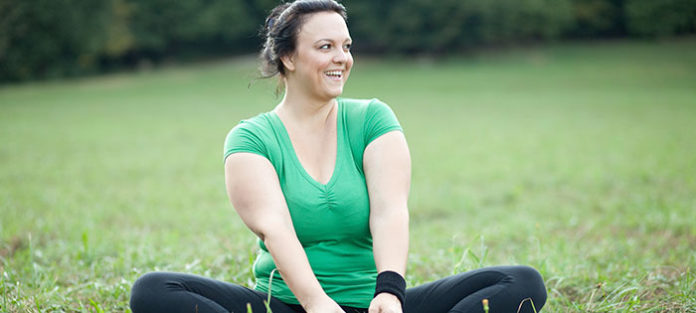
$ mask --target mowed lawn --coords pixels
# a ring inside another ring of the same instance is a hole
[[[526,264],[536,267],[545,278],[549,296],[544,312],[696,312],[696,38],[662,42],[614,42],[574,44],[484,52],[438,60],[380,58],[357,56],[345,97],[380,98],[392,106],[405,130],[414,162],[411,195],[411,246],[407,279],[412,286],[447,275],[489,265]],[[222,146],[226,133],[241,119],[272,109],[280,98],[274,95],[275,81],[257,81],[253,57],[90,78],[0,87],[0,312],[128,312],[129,287],[140,274],[155,270],[188,272],[252,286],[251,263],[255,255],[255,236],[245,228],[226,198],[223,176]]]

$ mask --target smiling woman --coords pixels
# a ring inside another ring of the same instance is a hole
[[[411,166],[408,147],[400,125],[390,107],[376,99],[364,100],[339,98],[352,68],[351,41],[344,7],[333,0],[299,0],[276,7],[266,20],[262,73],[267,77],[279,76],[285,87],[284,97],[273,110],[243,121],[231,130],[226,138],[224,154],[227,190],[230,200],[243,221],[259,237],[259,254],[253,266],[256,282],[254,289],[197,276],[177,273],[149,273],[137,280],[132,289],[131,306],[134,313],[181,312],[246,312],[248,303],[256,313],[266,311],[264,300],[271,299],[269,306],[274,313],[306,312],[311,313],[414,313],[477,312],[482,310],[481,299],[489,298],[491,310],[506,312],[531,312],[533,308],[520,305],[530,298],[540,309],[546,298],[543,280],[533,268],[518,266],[486,268],[453,276],[406,290],[405,274],[408,248],[408,200]]]

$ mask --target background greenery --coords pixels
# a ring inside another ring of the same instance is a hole
[[[413,156],[413,182],[410,203],[412,226],[408,279],[410,286],[481,266],[504,264],[529,264],[541,270],[550,294],[545,312],[696,312],[696,90],[696,39],[659,42],[619,42],[554,45],[501,52],[480,52],[465,59],[371,59],[356,55],[356,64],[345,95],[351,97],[378,97],[390,104],[403,124]],[[227,131],[241,119],[271,109],[277,101],[273,81],[254,81],[254,59],[242,58],[197,65],[73,80],[0,87],[0,312],[126,312],[130,286],[139,275],[154,270],[183,271],[251,285],[250,265],[255,255],[255,237],[243,225],[226,199],[222,169],[222,144]]]
[[[0,0],[0,82],[79,75],[133,67],[147,67],[165,62],[182,61],[206,57],[255,52],[261,44],[255,35],[267,12],[280,1],[274,0],[114,0],[92,1],[68,0]],[[419,0],[344,0],[350,14],[350,25],[357,52],[404,54],[444,54],[484,47],[585,38],[649,37],[657,38],[696,33],[696,0]]]

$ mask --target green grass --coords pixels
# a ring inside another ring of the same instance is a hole
[[[539,269],[546,281],[550,297],[544,312],[696,312],[696,39],[657,43],[623,42],[576,44],[487,52],[443,60],[383,60],[358,56],[345,97],[378,97],[393,106],[405,129],[413,159],[411,249],[407,279],[412,286],[460,271],[497,264],[529,264]],[[225,196],[222,168],[222,144],[227,131],[241,119],[274,108],[273,82],[258,82],[249,87],[256,66],[251,58],[75,80],[0,87],[0,312],[126,312],[130,286],[139,275],[154,270],[183,271],[251,285],[250,265],[255,254],[255,239],[238,218]]]

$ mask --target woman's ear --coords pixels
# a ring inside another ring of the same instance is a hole
[[[280,57],[280,59],[286,70],[291,72],[295,70],[294,61],[294,55],[288,55]]]

